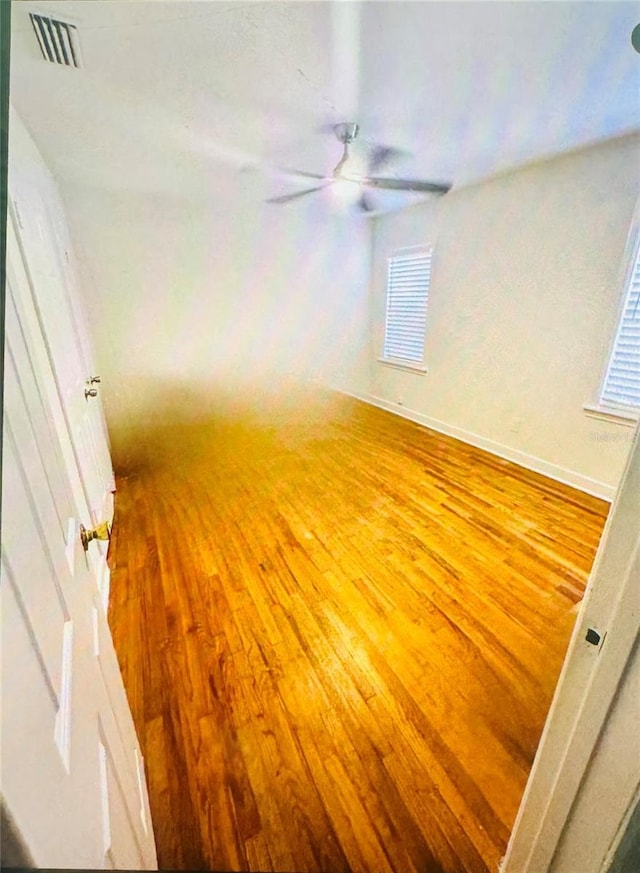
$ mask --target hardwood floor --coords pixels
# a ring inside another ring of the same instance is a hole
[[[133,443],[117,478],[116,513],[110,556],[112,570],[110,623],[145,760],[160,867],[184,869],[386,873],[484,873],[498,870],[530,768],[607,511],[608,504],[364,404],[334,395],[319,402],[301,398],[291,406],[150,428]]]

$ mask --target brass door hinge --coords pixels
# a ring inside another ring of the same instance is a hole
[[[89,544],[92,540],[100,540],[107,541],[110,539],[111,529],[109,523],[105,521],[92,529],[86,529],[81,523],[80,528],[80,537],[84,550],[87,551]]]

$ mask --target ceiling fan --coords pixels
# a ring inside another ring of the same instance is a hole
[[[363,212],[373,212],[375,207],[363,188],[367,188],[431,193],[437,195],[443,195],[452,188],[450,184],[411,179],[401,179],[394,177],[380,177],[373,175],[401,152],[396,149],[385,146],[376,146],[373,150],[368,162],[368,174],[362,175],[344,168],[350,157],[349,146],[356,138],[359,132],[359,125],[354,122],[343,122],[332,127],[339,142],[343,143],[343,154],[330,176],[297,170],[289,171],[294,175],[318,180],[323,183],[311,188],[271,198],[266,203],[283,204],[339,183],[344,183],[361,186],[357,205]]]

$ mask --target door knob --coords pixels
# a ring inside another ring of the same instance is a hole
[[[110,532],[111,534],[109,523],[105,521],[92,529],[86,529],[81,523],[80,528],[80,537],[84,550],[87,551],[89,543],[93,540],[110,540]]]
[[[84,395],[86,400],[90,397],[96,397],[98,393],[97,389],[95,388],[84,388]]]

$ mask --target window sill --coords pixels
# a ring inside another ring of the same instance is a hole
[[[636,413],[630,410],[626,410],[597,404],[584,404],[583,409],[588,417],[610,422],[616,424],[629,427],[634,427],[638,422],[640,413]]]
[[[378,362],[386,366],[419,374],[426,374],[427,368],[422,364],[402,361],[379,357]]]

